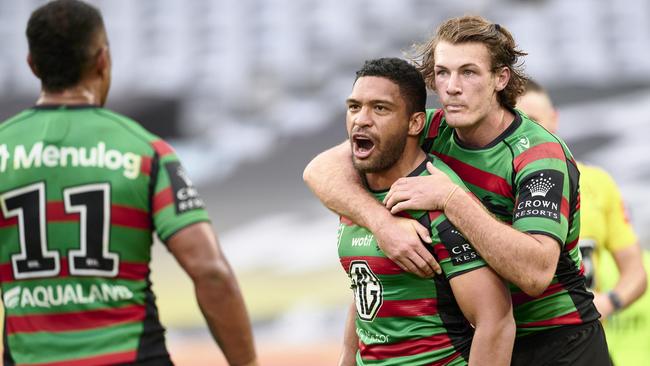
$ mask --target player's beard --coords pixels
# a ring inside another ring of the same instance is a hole
[[[405,129],[397,135],[382,141],[380,140],[376,142],[375,150],[373,154],[367,158],[363,160],[352,157],[353,165],[361,174],[382,172],[392,167],[401,157],[405,148],[408,136],[408,130]]]

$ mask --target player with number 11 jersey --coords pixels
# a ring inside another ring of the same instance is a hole
[[[152,237],[154,231],[163,242],[179,230],[191,224],[209,219],[201,200],[171,147],[130,119],[96,106],[39,105],[23,112],[0,125],[0,277],[5,308],[5,365],[17,364],[30,365],[98,364],[119,363],[129,360],[148,361],[169,359],[149,279]]]

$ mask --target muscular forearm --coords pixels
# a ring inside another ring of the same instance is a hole
[[[458,191],[448,201],[444,211],[446,215],[491,267],[503,278],[514,284],[531,296],[536,296],[542,293],[549,285],[553,277],[559,256],[559,245],[548,237],[534,236],[520,232],[499,221],[491,215],[477,202],[468,194]],[[548,242],[539,242],[546,239]]]
[[[311,161],[304,170],[303,178],[308,186],[327,208],[350,219],[356,223],[372,230],[376,223],[383,218],[387,218],[390,214],[382,204],[369,194],[363,186],[359,175],[352,165],[351,154],[349,143],[347,141],[320,154]]]
[[[491,322],[484,324],[477,324],[472,342],[469,360],[469,366],[484,365],[505,366],[510,364],[516,328],[511,316],[508,316],[495,322]]]
[[[219,345],[230,365],[256,365],[256,359],[250,322],[243,299],[233,274],[225,263],[226,268],[221,269],[220,273],[207,274],[194,280],[198,303],[214,338]]]

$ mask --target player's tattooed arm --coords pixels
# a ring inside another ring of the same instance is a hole
[[[250,321],[245,306],[244,301],[232,269],[221,251],[218,241],[209,223],[202,222],[191,225],[179,231],[167,240],[167,246],[184,270],[188,273],[194,284],[197,301],[215,340],[223,352],[230,365],[238,365],[257,366],[257,361]]]
[[[349,141],[340,144],[320,154],[311,161],[304,170],[303,178],[308,186],[327,208],[371,230],[384,253],[404,270],[418,275],[422,277],[431,277],[434,272],[440,273],[440,266],[422,244],[422,241],[431,242],[428,230],[416,221],[411,219],[408,223],[403,219],[395,217],[378,201],[367,192],[362,183],[358,173],[353,166]]]
[[[505,366],[510,364],[516,329],[512,311],[511,296],[504,282],[488,267],[483,267],[457,276],[450,279],[450,284],[455,297],[466,318],[476,327],[470,351],[469,365],[488,365]]]
[[[343,343],[343,347],[338,364],[340,366],[356,366],[356,354],[358,350],[358,337],[356,333],[355,319],[356,317],[356,308],[353,301],[349,308],[344,330]]]

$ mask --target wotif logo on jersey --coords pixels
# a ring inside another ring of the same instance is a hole
[[[125,177],[133,180],[139,176],[142,159],[140,155],[130,152],[122,152],[115,149],[107,148],[105,142],[101,141],[91,147],[45,145],[41,140],[30,147],[23,145],[16,145],[11,153],[6,144],[0,145],[0,172],[5,172],[10,165],[16,170],[46,167],[81,167],[102,168],[112,170],[122,170]]]
[[[370,246],[373,242],[374,237],[372,234],[368,234],[362,237],[356,237],[352,238],[351,246],[356,247],[363,247]]]
[[[4,306],[8,309],[21,308],[47,308],[77,304],[107,303],[133,299],[133,294],[130,289],[122,285],[100,284],[101,285],[93,284],[86,286],[79,284],[66,284],[62,285],[36,286],[32,288],[17,286],[10,289],[4,292],[3,297]]]

